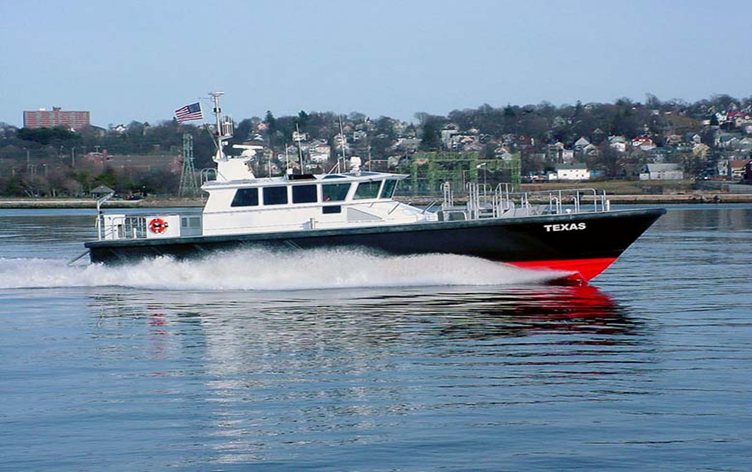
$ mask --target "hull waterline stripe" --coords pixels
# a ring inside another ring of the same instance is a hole
[[[542,269],[577,272],[582,279],[589,281],[598,275],[611,265],[617,258],[594,258],[592,259],[581,259],[561,260],[539,261],[509,262],[509,264],[522,268],[529,269]]]

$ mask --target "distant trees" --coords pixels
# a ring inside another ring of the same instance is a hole
[[[63,143],[67,143],[73,141],[79,141],[82,139],[76,133],[64,128],[40,128],[36,129],[22,128],[17,132],[17,137],[22,140],[36,143],[42,145],[59,145]]]
[[[441,142],[440,133],[442,127],[445,123],[446,119],[442,117],[430,115],[426,113],[419,113],[415,115],[420,121],[420,126],[422,130],[420,137],[421,140],[420,149],[426,151],[432,151],[440,149],[442,144]]]

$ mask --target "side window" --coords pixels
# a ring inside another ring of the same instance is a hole
[[[259,201],[258,188],[242,188],[237,190],[231,204],[231,208],[232,207],[259,206]]]
[[[378,180],[380,181],[364,182],[359,183],[355,193],[354,199],[370,199],[377,198],[378,194],[382,181]]]
[[[381,194],[381,198],[392,198],[393,195],[398,181],[396,180],[386,180],[383,188]]]
[[[351,184],[347,183],[340,184],[326,184],[322,185],[322,194],[324,202],[333,201],[344,201],[350,188]]]
[[[264,205],[275,205],[286,204],[288,203],[287,192],[287,186],[280,186],[278,187],[267,187],[263,189],[264,197]]]
[[[323,206],[322,209],[322,213],[325,214],[337,214],[341,213],[342,209],[343,208],[339,205],[331,205],[327,206]]]
[[[313,203],[317,201],[317,196],[316,185],[293,185],[292,188],[292,199],[293,203]]]

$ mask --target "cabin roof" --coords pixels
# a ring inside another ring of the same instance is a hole
[[[305,175],[301,178],[298,173],[295,178],[289,178],[289,176],[271,177],[259,177],[251,179],[228,181],[208,181],[203,185],[214,189],[225,188],[250,187],[261,187],[287,185],[309,185],[318,183],[325,180],[329,183],[361,182],[365,181],[384,180],[404,180],[408,175],[377,172],[369,172],[363,171],[359,173],[323,174],[312,175],[312,178]]]

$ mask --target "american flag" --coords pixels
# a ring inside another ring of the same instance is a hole
[[[194,120],[199,120],[203,119],[200,103],[197,102],[192,104],[187,105],[180,108],[175,111],[175,115],[178,122],[182,122]]]

